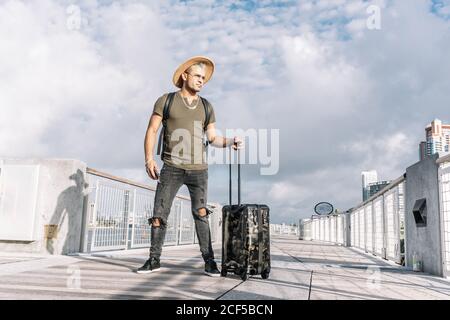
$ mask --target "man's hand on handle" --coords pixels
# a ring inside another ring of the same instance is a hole
[[[233,138],[233,143],[232,148],[235,150],[242,149],[244,148],[244,144],[243,140],[239,137],[237,137],[237,136]]]
[[[147,161],[145,165],[147,173],[151,179],[156,180],[160,179],[159,178],[159,171],[156,160],[151,159]]]

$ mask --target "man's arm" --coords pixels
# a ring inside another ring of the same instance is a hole
[[[154,112],[150,119],[149,123],[145,137],[144,146],[145,158],[145,162],[146,170],[148,174],[152,179],[157,180],[159,175],[157,174],[158,170],[157,164],[153,156],[154,152],[154,148],[156,141],[157,133],[162,121],[162,117]]]
[[[242,141],[239,137],[229,138],[224,137],[216,135],[215,124],[216,123],[212,123],[207,126],[207,138],[210,144],[215,147],[220,148],[225,148],[233,145],[233,149],[237,150],[238,149],[242,146]]]

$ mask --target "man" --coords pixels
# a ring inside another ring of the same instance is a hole
[[[221,276],[214,259],[208,217],[211,212],[207,207],[208,166],[205,160],[205,147],[203,139],[205,133],[210,146],[223,148],[232,146],[236,150],[244,146],[240,137],[228,138],[217,136],[215,130],[215,115],[212,106],[198,95],[205,84],[210,80],[214,70],[214,64],[211,59],[201,56],[196,56],[181,64],[174,73],[173,82],[180,89],[169,99],[169,94],[165,94],[156,101],[146,134],[144,146],[145,152],[145,164],[148,175],[153,179],[158,181],[154,204],[153,216],[150,220],[151,226],[151,241],[150,256],[143,266],[136,271],[140,273],[149,273],[160,269],[160,259],[168,218],[173,201],[179,189],[183,184],[187,186],[191,199],[191,205],[201,253],[205,263],[205,274],[212,276]],[[157,164],[153,156],[157,133],[165,119],[162,157],[164,164],[159,175]],[[164,119],[164,111],[170,104],[168,118]]]

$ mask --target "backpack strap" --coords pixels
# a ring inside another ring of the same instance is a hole
[[[203,107],[204,105],[205,117],[204,127],[203,129],[204,133],[206,133],[207,127],[209,124],[210,119],[212,110],[212,107],[208,100],[202,97],[200,97],[202,101]],[[205,146],[206,148],[209,144],[209,140],[207,139],[206,139]]]
[[[170,110],[173,100],[175,93],[176,92],[173,92],[169,93],[166,99],[163,111],[163,115],[162,124],[163,126],[160,132],[160,133],[157,150],[157,155],[161,155],[161,159],[163,159],[163,154],[161,149],[165,139],[164,138],[165,133],[167,124],[167,121],[170,115]]]

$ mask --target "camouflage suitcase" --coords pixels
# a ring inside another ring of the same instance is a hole
[[[238,164],[238,205],[232,205],[231,192],[231,163],[230,166],[230,205],[222,207],[222,264],[221,275],[226,276],[228,272],[233,272],[238,275],[245,281],[249,275],[255,275],[259,274],[264,279],[268,279],[270,272],[270,241],[269,208],[267,205],[253,204],[240,204],[240,164]]]

